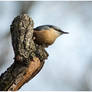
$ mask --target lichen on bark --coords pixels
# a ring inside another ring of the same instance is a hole
[[[43,60],[47,59],[48,55],[48,54],[42,46],[35,43],[33,39],[33,30],[34,32],[33,28],[34,24],[32,19],[26,14],[21,14],[23,15],[18,16],[15,18],[14,19],[10,27],[12,43],[13,48],[15,56],[14,57],[14,62],[5,72],[1,74],[0,79],[0,91],[14,90],[18,90],[21,86],[31,79],[41,70],[43,66],[45,61]],[[34,59],[35,58],[37,59]]]

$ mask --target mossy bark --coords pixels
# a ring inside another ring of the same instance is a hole
[[[35,43],[33,39],[33,26],[34,24],[32,19],[26,14],[21,14],[23,15],[18,16],[14,19],[10,28],[11,33],[12,43],[13,49],[15,54],[14,58],[14,62],[2,75],[1,73],[0,80],[0,91],[5,91],[9,90],[12,91],[10,90],[14,91],[17,90],[23,85],[31,79],[41,70],[43,66],[45,61],[43,60],[47,59],[48,55],[48,54],[43,47]]]

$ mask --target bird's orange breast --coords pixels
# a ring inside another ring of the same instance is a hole
[[[35,39],[38,44],[45,44],[49,45],[53,44],[54,40],[55,42],[56,37],[55,32],[52,30],[44,30],[40,31],[34,31],[34,36],[37,38]]]

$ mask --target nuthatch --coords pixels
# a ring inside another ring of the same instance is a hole
[[[44,25],[34,28],[34,38],[35,36],[34,42],[35,40],[37,44],[47,47],[55,42],[56,38],[63,34],[68,34],[68,32],[65,32],[63,31],[59,28],[55,26],[51,25]]]

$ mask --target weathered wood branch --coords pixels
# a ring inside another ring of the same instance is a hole
[[[31,79],[41,70],[43,66],[45,61],[43,60],[47,59],[48,55],[48,54],[43,47],[38,45],[39,44],[34,43],[33,36],[33,25],[34,25],[33,21],[28,15],[24,14],[23,15],[17,16],[12,23],[11,27],[10,31],[11,30],[12,43],[14,52],[15,53],[14,62],[2,75],[1,73],[0,80],[0,91],[15,91],[19,89],[23,85]]]

